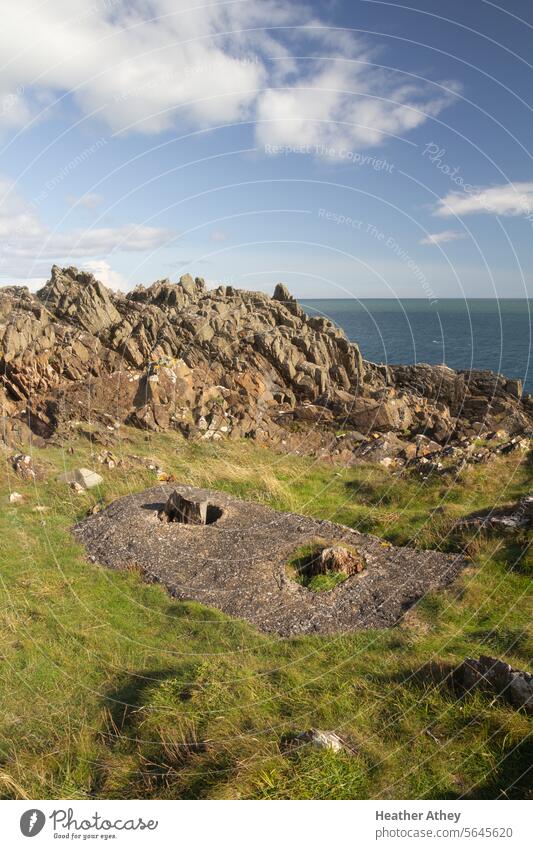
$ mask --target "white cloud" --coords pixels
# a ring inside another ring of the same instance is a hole
[[[99,280],[108,287],[114,290],[119,290],[126,291],[130,287],[128,281],[118,272],[113,269],[107,261],[103,260],[93,260],[84,263],[84,270],[90,271]]]
[[[427,236],[420,240],[419,244],[426,245],[437,245],[463,239],[465,234],[459,231],[451,230],[446,230],[432,234],[428,234]]]
[[[4,18],[0,38],[7,92],[24,85],[24,94],[18,101],[20,124],[26,121],[34,90],[62,93],[68,90],[83,113],[95,112],[115,131],[133,124],[138,131],[152,133],[172,127],[177,118],[205,126],[221,121],[240,120],[255,97],[254,91],[266,82],[264,65],[249,54],[248,45],[238,31],[272,15],[272,24],[286,19],[281,6],[270,0],[243,3],[195,4],[187,0],[153,0],[150,4],[133,3],[126,0],[89,4],[84,0],[56,0],[52,3],[35,4],[32,0],[20,0]],[[218,34],[236,32],[235,36]]]
[[[436,115],[453,100],[454,94],[436,94],[430,87],[398,85],[395,79],[380,71],[372,70],[365,66],[337,60],[315,63],[315,71],[284,90],[267,90],[259,97],[257,134],[260,142],[265,145],[294,146],[302,144],[324,149],[322,155],[331,158],[346,159],[346,152],[362,147],[379,146],[391,136],[401,136],[423,123],[431,116]]]
[[[0,126],[8,129],[22,126],[30,119],[30,111],[29,106],[24,96],[24,86],[20,84],[10,88],[6,77],[6,85],[0,86]]]
[[[459,216],[476,213],[489,213],[507,216],[531,215],[533,208],[533,182],[517,182],[490,187],[474,192],[451,192],[439,201],[434,214],[441,217]]]
[[[51,230],[40,218],[35,207],[25,205],[23,200],[17,193],[11,181],[0,177],[0,276],[11,275],[19,279],[36,277],[48,272],[51,261],[65,265],[74,260],[94,260],[101,263],[105,257],[117,252],[140,252],[153,251],[177,240],[179,236],[170,229],[132,224],[115,227],[77,228],[62,232]]]
[[[69,194],[66,199],[68,204],[73,207],[83,207],[87,209],[94,209],[102,203],[104,199],[102,195],[95,193],[90,193],[90,192],[78,197]]]
[[[59,0],[37,4],[32,0],[18,0],[4,17],[0,34],[0,48],[3,59],[3,91],[14,93],[8,110],[0,114],[0,127],[24,126],[49,98],[69,92],[82,114],[93,114],[113,130],[159,133],[175,126],[207,127],[244,120],[256,121],[258,143],[286,144],[299,143],[372,146],[381,144],[387,133],[403,134],[440,112],[454,96],[421,84],[402,84],[400,74],[372,67],[369,44],[347,32],[331,31],[316,19],[310,5],[269,0],[217,3],[189,0],[151,0],[150,4],[118,0],[88,4],[86,0]],[[336,56],[331,63],[319,57]]]
[[[127,225],[128,226],[87,229],[76,228],[65,232],[53,232],[44,227],[37,233],[29,237],[25,232],[11,232],[6,234],[6,241],[0,250],[7,257],[46,257],[51,258],[62,257],[69,258],[100,257],[116,251],[139,252],[150,251],[169,243],[176,238],[170,230],[162,228]]]

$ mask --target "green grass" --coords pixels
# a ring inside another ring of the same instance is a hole
[[[307,580],[302,581],[303,585],[314,592],[327,592],[346,580],[347,576],[343,573],[339,572],[330,572],[320,575],[316,575]]]
[[[5,463],[1,484],[0,627],[1,631],[0,794],[5,798],[458,798],[524,797],[530,782],[525,772],[532,756],[531,718],[479,693],[459,699],[441,682],[447,668],[468,656],[491,653],[526,669],[533,653],[530,586],[532,567],[528,538],[453,532],[453,521],[476,510],[515,499],[528,490],[532,465],[517,456],[470,468],[458,482],[395,476],[377,467],[337,468],[300,457],[278,455],[249,443],[190,444],[170,434],[149,436],[127,429],[116,453],[128,464],[110,471],[97,465],[88,440],[73,437],[68,454],[60,446],[34,452],[46,471],[45,481],[21,483]],[[126,457],[133,453],[153,458],[180,481],[219,489],[282,509],[343,523],[393,542],[453,551],[465,546],[472,564],[447,591],[431,594],[409,612],[400,628],[340,636],[281,639],[262,635],[244,623],[192,602],[176,603],[160,587],[147,585],[135,571],[114,572],[89,563],[68,529],[94,505],[157,484],[155,473]],[[339,755],[304,748],[286,751],[283,738],[311,727],[336,730],[353,740],[355,755]],[[99,470],[106,480],[100,490],[77,496],[54,479],[61,470],[82,465]],[[10,489],[24,494],[23,504],[8,504]]]
[[[323,550],[336,545],[335,541],[328,540],[321,538],[317,538],[310,543],[298,547],[286,561],[286,571],[289,577],[314,592],[327,592],[346,580],[350,576],[345,572],[328,571],[324,573],[316,573],[315,566],[318,558]],[[343,544],[343,548],[349,551],[361,563],[361,557],[354,547]]]
[[[300,546],[288,559],[286,565],[286,570],[289,576],[294,580],[314,592],[326,592],[330,590],[347,579],[348,575],[344,573],[330,571],[325,574],[310,574],[309,567],[313,561],[328,544],[326,540],[320,540],[322,541]]]

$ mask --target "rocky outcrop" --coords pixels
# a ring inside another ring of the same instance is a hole
[[[92,334],[99,334],[120,321],[120,314],[115,307],[109,293],[104,286],[89,273],[79,271],[75,268],[62,269],[53,265],[50,281],[37,294],[38,299],[57,317]]]
[[[525,671],[515,669],[505,662],[489,656],[481,655],[478,660],[469,657],[453,672],[453,681],[458,687],[467,692],[479,689],[487,691],[508,701],[517,708],[523,708],[528,714],[533,714],[533,675]]]
[[[533,495],[526,495],[519,501],[503,507],[492,508],[491,510],[472,514],[460,520],[456,525],[457,529],[472,528],[514,532],[524,530],[533,530]]]
[[[15,434],[26,427],[36,439],[65,434],[72,422],[90,420],[112,428],[125,422],[147,430],[177,429],[190,438],[214,440],[230,437],[250,437],[298,451],[337,453],[344,462],[370,443],[371,434],[395,436],[405,450],[422,433],[440,445],[503,427],[512,437],[532,429],[533,405],[530,396],[522,397],[520,383],[489,372],[456,372],[443,366],[382,366],[364,362],[358,348],[329,319],[307,316],[283,284],[277,284],[273,296],[222,286],[208,291],[203,280],[185,274],[177,284],[163,279],[148,287],[139,286],[128,294],[112,293],[89,273],[54,266],[49,282],[33,296],[24,286],[0,289],[0,396],[4,434]]]

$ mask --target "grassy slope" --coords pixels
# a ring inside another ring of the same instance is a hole
[[[426,597],[396,630],[362,632],[343,637],[281,640],[261,635],[245,624],[194,603],[175,603],[158,587],[145,585],[136,573],[116,573],[88,563],[67,530],[98,498],[107,501],[155,483],[155,472],[139,467],[102,472],[106,480],[101,490],[78,496],[53,480],[59,470],[81,465],[97,468],[87,439],[73,441],[74,455],[52,447],[35,455],[49,466],[47,481],[23,484],[4,465],[0,497],[5,506],[10,488],[24,493],[25,502],[1,509],[1,615],[0,794],[6,798],[91,797],[420,798],[522,796],[527,792],[526,766],[531,762],[531,722],[523,714],[479,694],[457,701],[439,682],[439,664],[459,662],[465,655],[495,654],[524,669],[533,653],[528,592],[532,570],[524,539],[510,545],[501,538],[465,537],[473,564],[450,590]],[[379,468],[337,469],[302,458],[277,456],[250,443],[193,445],[167,434],[149,438],[130,430],[119,451],[155,457],[181,481],[214,487],[279,508],[330,519],[379,534],[393,542],[455,550],[459,542],[448,534],[454,518],[480,508],[513,499],[526,491],[532,468],[526,459],[514,457],[471,469],[460,484],[395,478]],[[283,736],[314,726],[347,734],[358,752],[354,757],[304,749],[283,753]],[[45,514],[34,511],[37,503],[47,507]]]

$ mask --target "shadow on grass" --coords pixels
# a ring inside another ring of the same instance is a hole
[[[502,799],[529,800],[533,799],[533,739],[531,735],[522,741],[503,757],[496,768],[485,782],[477,784],[464,794],[458,794],[458,798],[471,799]]]
[[[138,673],[131,673],[124,677],[120,683],[106,694],[105,705],[109,715],[108,741],[131,730],[135,713],[144,705],[146,692],[154,686],[177,675],[177,669],[168,667],[154,670],[144,670]]]
[[[105,702],[108,713],[107,727],[101,735],[108,748],[119,747],[127,757],[133,757],[134,768],[122,778],[122,784],[115,784],[113,792],[124,798],[203,798],[219,779],[221,770],[230,767],[231,761],[224,750],[207,751],[206,743],[198,735],[199,726],[195,717],[181,716],[176,701],[188,702],[195,688],[193,668],[182,666],[131,673],[123,678],[117,687],[108,693]],[[142,729],[142,718],[147,707],[153,712],[159,709],[151,703],[150,690],[169,685],[169,700],[167,709],[162,707],[161,718],[147,732]],[[93,784],[93,792],[105,795],[108,790],[109,775],[105,768],[97,771]],[[141,734],[138,724],[141,716]]]
[[[487,775],[485,779],[463,791],[449,791],[443,794],[442,798],[451,799],[533,799],[533,792],[531,780],[533,776],[533,736],[525,735],[523,739],[502,756],[496,768]],[[493,703],[499,706],[506,706],[511,713],[516,710],[503,698],[497,698],[494,693],[477,687],[473,690],[467,690],[453,677],[457,667],[449,663],[431,661],[418,668],[401,670],[390,676],[379,676],[380,683],[388,685],[392,684],[399,685],[419,691],[421,700],[429,690],[436,688],[446,697],[466,704],[471,699],[481,696],[488,710]],[[472,722],[471,717],[467,714],[464,719],[466,726]]]
[[[455,550],[461,550],[470,556],[474,556],[490,543],[491,549],[491,559],[507,571],[533,578],[533,549],[531,545],[531,532],[526,529],[517,530],[512,533],[489,528],[477,529],[469,532],[459,528],[449,537],[449,547]]]
[[[358,502],[363,505],[376,507],[388,506],[397,502],[396,494],[391,487],[391,481],[373,483],[369,481],[354,480],[352,481],[347,481],[345,485],[348,491],[356,497]]]
[[[522,630],[510,628],[506,628],[501,626],[493,629],[479,629],[468,634],[470,638],[484,645],[484,653],[486,653],[486,647],[499,656],[514,655],[522,659],[526,667],[530,664],[532,654],[531,647],[531,641],[526,629]]]

